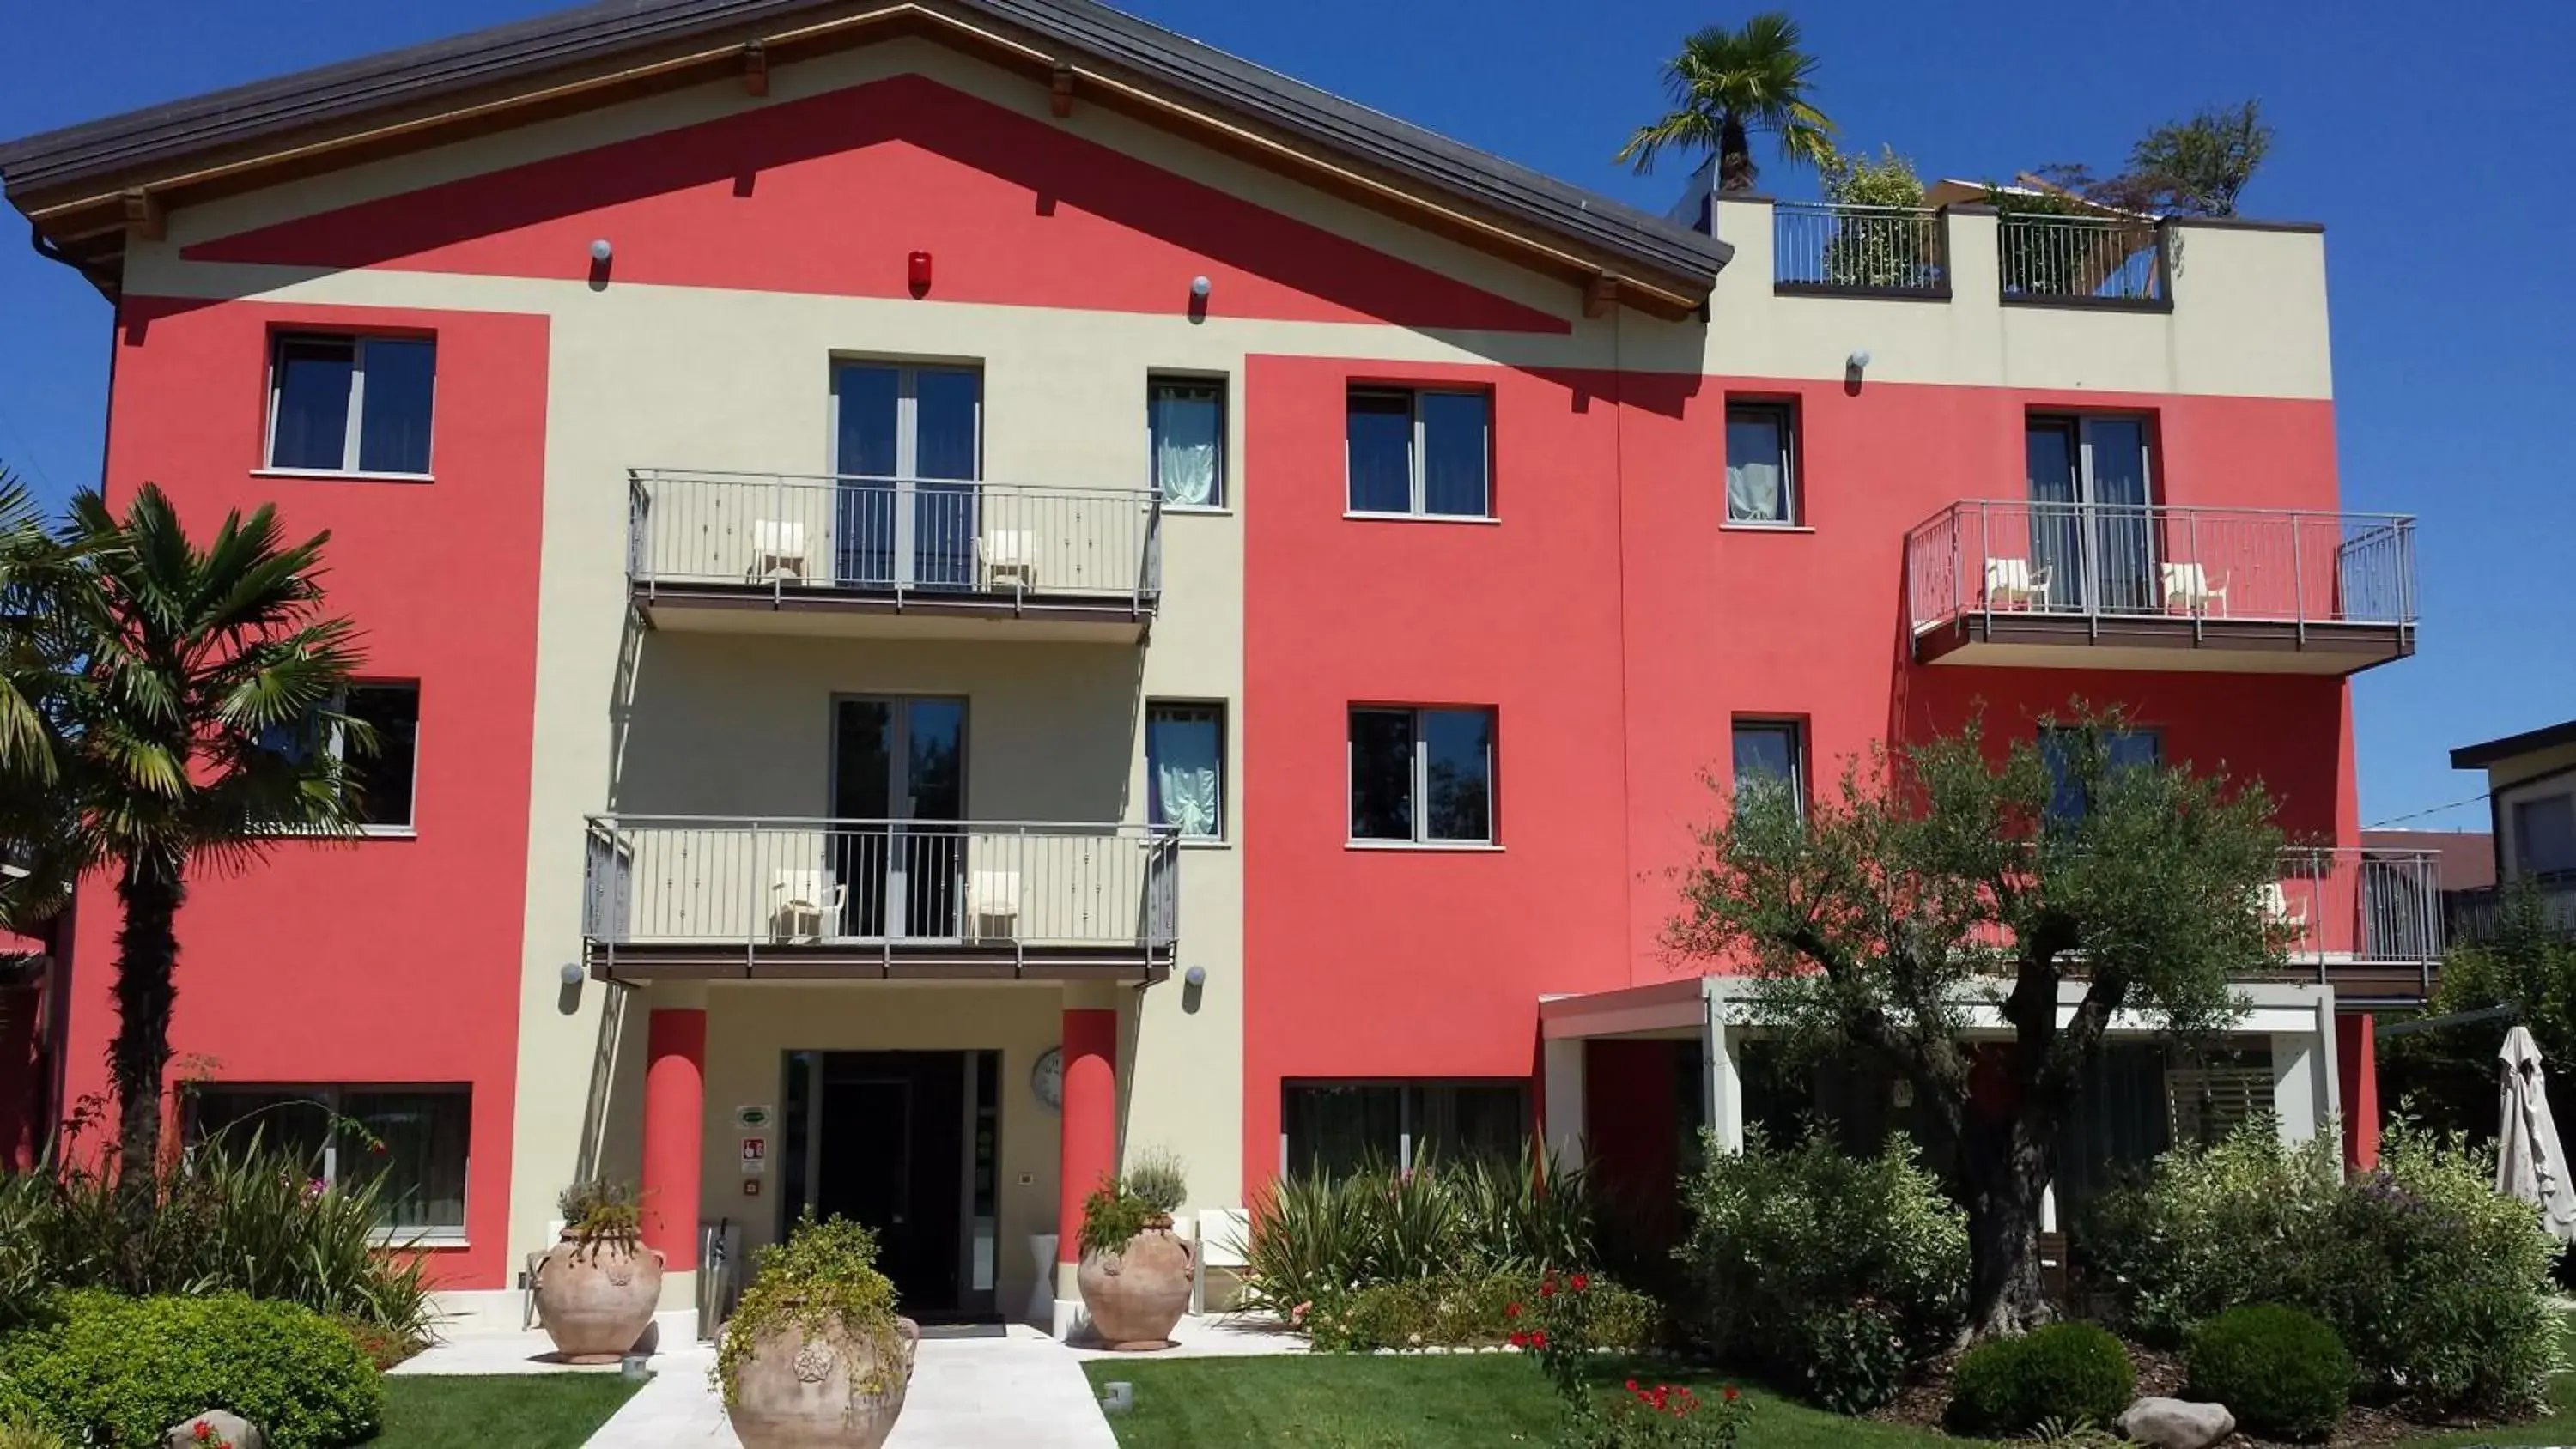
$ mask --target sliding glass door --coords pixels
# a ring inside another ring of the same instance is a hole
[[[844,362],[835,367],[837,505],[835,515],[837,581],[847,586],[972,589],[976,581],[980,454],[980,373],[971,368]]]
[[[829,868],[848,888],[848,934],[870,939],[953,939],[962,934],[958,914],[965,864],[962,834],[964,700],[945,698],[845,698],[835,701],[833,814],[838,824],[831,835]]]
[[[2031,564],[2035,576],[2045,569],[2047,584],[2042,608],[2068,612],[2155,612],[2159,606],[2151,480],[2145,421],[2139,418],[2109,415],[2086,417],[2032,417],[2026,427],[2026,462],[2030,504]]]

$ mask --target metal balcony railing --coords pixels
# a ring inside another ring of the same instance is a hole
[[[1022,607],[1126,605],[1139,614],[1152,612],[1159,598],[1161,504],[1155,491],[858,475],[789,475],[637,468],[630,472],[629,576],[640,593],[666,586],[759,590],[776,594],[851,592],[930,602],[1008,600]]]
[[[2564,938],[2576,939],[2576,872],[2562,871],[2527,877],[2500,886],[2452,891],[2446,895],[2446,919],[2452,941],[2462,945],[2490,945],[2499,938],[2517,892],[2528,890],[2542,930]]]
[[[2417,967],[2427,971],[2441,960],[2445,939],[2444,904],[2436,852],[2344,847],[2295,847],[2282,851],[2278,888],[2266,892],[2265,910],[2291,940],[2284,953],[2291,964],[2322,966],[2340,964]]]
[[[599,815],[590,817],[583,934],[595,946],[740,946],[749,954],[780,947],[871,947],[893,956],[912,946],[982,947],[1014,951],[1091,948],[1167,958],[1177,935],[1177,841],[1171,829],[1135,825],[998,821],[860,820]]]
[[[2002,615],[2166,617],[2282,624],[2366,624],[2412,628],[2417,621],[2411,516],[2228,508],[1978,500],[1955,503],[1908,533],[1906,553],[1909,617],[1917,634],[1972,614]]]
[[[2170,280],[2164,228],[2149,218],[2019,213],[2001,216],[1998,229],[1998,257],[2001,297],[2006,300],[2154,308],[2170,303]]]
[[[1902,296],[1947,297],[1946,223],[1935,210],[1817,203],[1780,202],[1774,206],[1774,287],[1781,292],[1863,293]]]

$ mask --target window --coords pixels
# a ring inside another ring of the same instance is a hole
[[[832,460],[836,478],[830,523],[836,581],[844,586],[968,590],[978,586],[981,529],[992,524],[975,481],[981,479],[981,373],[973,368],[841,362],[833,370],[836,425]]]
[[[430,472],[432,404],[436,346],[430,339],[281,336],[273,350],[267,464],[271,469],[424,476]]]
[[[327,713],[362,722],[376,737],[373,754],[349,749],[346,729],[316,720],[296,727],[273,727],[262,735],[262,747],[300,760],[322,752],[338,764],[342,781],[354,799],[357,823],[365,830],[389,833],[409,832],[413,825],[419,713],[419,685],[415,681],[356,684],[331,701]]]
[[[317,1180],[345,1187],[371,1181],[378,1187],[378,1224],[395,1235],[461,1236],[464,1228],[471,1098],[464,1086],[390,1087],[371,1085],[297,1086],[202,1084],[190,1088],[189,1136],[192,1143],[222,1131],[235,1144],[258,1132],[262,1144],[301,1157]]]
[[[1282,1171],[1340,1175],[1372,1165],[1407,1170],[1435,1160],[1452,1161],[1469,1156],[1515,1156],[1529,1135],[1530,1116],[1527,1084],[1518,1080],[1442,1082],[1293,1082],[1282,1085]]]
[[[2162,613],[2166,607],[2160,573],[2162,533],[2152,506],[2154,489],[2147,417],[2126,415],[2031,416],[2026,420],[2025,451],[2030,559],[2034,579],[2044,574],[2043,608],[2074,612]]]
[[[1726,414],[1726,456],[1727,520],[1730,524],[1792,526],[1798,522],[1794,411],[1787,403],[1729,403]]]
[[[1218,839],[1224,835],[1224,711],[1221,704],[1149,703],[1145,722],[1150,822],[1175,827],[1183,838]]]
[[[1348,508],[1351,513],[1479,518],[1490,516],[1490,397],[1482,392],[1353,387],[1347,397]]]
[[[1772,782],[1786,787],[1803,816],[1807,794],[1801,723],[1787,720],[1737,720],[1733,726],[1732,749],[1733,789],[1739,798],[1751,787]]]
[[[1349,716],[1351,838],[1362,841],[1490,843],[1494,839],[1492,795],[1494,714],[1488,709],[1399,709],[1354,707]]]
[[[2513,806],[2513,827],[2515,854],[2521,875],[2533,875],[2576,870],[2576,795],[2562,794],[2516,802]]]
[[[1221,508],[1225,506],[1225,386],[1216,380],[1154,379],[1149,382],[1149,441],[1153,485],[1166,505],[1187,508]]]
[[[2076,730],[2050,727],[2040,732],[2039,749],[2051,776],[2052,792],[2046,815],[2054,822],[2071,822],[2083,818],[2089,806],[2083,782],[2077,776],[2071,751]],[[2140,766],[2155,766],[2161,763],[2161,737],[2155,730],[2106,730],[2102,732],[2108,767],[2113,771]]]

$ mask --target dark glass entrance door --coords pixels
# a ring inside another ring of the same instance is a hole
[[[836,403],[836,579],[845,586],[968,589],[976,584],[980,462],[980,374],[973,369],[848,362],[834,368]]]
[[[963,818],[963,700],[940,698],[845,698],[835,702],[832,861],[836,880],[849,883],[850,934],[870,939],[953,939],[959,936],[964,844],[957,822]]]
[[[953,1313],[961,1308],[961,1236],[965,1215],[967,1149],[966,1052],[903,1052],[827,1053],[821,1057],[814,1205],[819,1216],[844,1216],[870,1227],[879,1236],[881,1269],[892,1280],[907,1311]]]
[[[2031,563],[2035,571],[2045,569],[2048,581],[2042,608],[2072,612],[2115,613],[2155,612],[2160,605],[2154,521],[2145,424],[2134,417],[2104,415],[2083,417],[2033,417],[2026,427],[2026,465],[2030,506]]]

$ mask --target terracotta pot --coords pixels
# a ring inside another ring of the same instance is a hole
[[[729,1418],[743,1449],[878,1449],[892,1432],[904,1403],[919,1338],[919,1327],[909,1318],[897,1318],[900,1363],[884,1363],[877,1344],[834,1329],[815,1339],[791,1321],[759,1333],[737,1367]]]
[[[1078,1270],[1078,1287],[1096,1334],[1112,1348],[1133,1351],[1169,1347],[1171,1332],[1187,1308],[1195,1266],[1190,1245],[1172,1231],[1167,1218],[1141,1232],[1117,1254],[1087,1253]]]
[[[562,1359],[574,1363],[614,1363],[637,1343],[651,1323],[661,1295],[664,1254],[637,1244],[600,1240],[584,1244],[569,1230],[539,1264],[535,1291],[540,1321]]]

